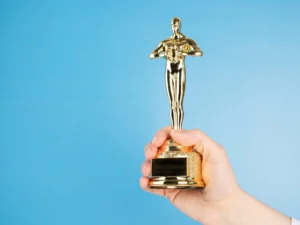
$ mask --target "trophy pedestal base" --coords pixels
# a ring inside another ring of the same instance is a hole
[[[189,188],[204,188],[205,185],[202,179],[201,172],[201,157],[198,152],[194,151],[193,147],[189,146],[183,146],[169,139],[160,147],[155,157],[151,162],[152,171],[150,180],[149,185],[150,188],[156,188],[165,189],[174,188],[178,189]]]
[[[205,186],[203,182],[202,181],[198,181],[192,180],[189,178],[185,176],[180,176],[178,177],[159,177],[151,178],[150,181],[149,186],[150,188],[165,189],[176,189],[195,188],[204,188]]]

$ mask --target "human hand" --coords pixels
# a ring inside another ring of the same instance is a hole
[[[198,130],[184,130],[176,131],[171,129],[171,127],[167,127],[157,132],[152,142],[146,145],[145,150],[146,161],[143,163],[142,168],[143,177],[141,179],[140,184],[143,189],[149,192],[167,197],[175,206],[192,218],[205,224],[215,223],[219,218],[231,200],[242,194],[242,190],[239,187],[225,151],[223,147],[214,141],[202,132]],[[171,136],[175,142],[188,146],[194,146],[195,150],[199,152],[202,156],[202,174],[203,180],[206,186],[204,190],[198,189],[152,189],[148,188],[149,179],[148,178],[151,172],[151,167],[150,160],[154,158],[159,147]]]
[[[143,176],[140,180],[140,184],[141,188],[148,192],[166,197],[179,209],[190,217],[206,225],[255,225],[259,224],[268,225],[289,225],[291,221],[290,218],[282,214],[258,201],[243,191],[237,183],[235,176],[224,148],[201,131],[197,130],[182,130],[176,131],[171,129],[171,127],[166,127],[157,132],[152,142],[146,145],[145,150],[146,161],[142,165],[142,172]],[[202,177],[206,187],[203,189],[151,189],[148,187],[149,181],[148,177],[151,172],[151,166],[150,161],[154,158],[159,147],[169,138],[180,144],[187,146],[193,146],[195,150],[202,155]]]

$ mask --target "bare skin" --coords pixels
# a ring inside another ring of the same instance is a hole
[[[140,180],[140,184],[141,188],[148,192],[166,197],[179,209],[187,215],[195,220],[207,225],[291,225],[291,219],[286,216],[255,199],[246,193],[239,187],[225,150],[221,145],[214,141],[204,133],[198,130],[181,130],[175,131],[170,127],[166,127],[157,132],[152,142],[146,145],[145,150],[146,161],[142,165],[142,172],[143,176]],[[202,155],[202,174],[204,182],[206,185],[205,189],[152,189],[148,188],[150,169],[150,160],[154,158],[159,147],[169,138],[173,138],[173,140],[183,145],[192,146]]]

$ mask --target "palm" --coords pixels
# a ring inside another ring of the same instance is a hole
[[[203,180],[206,185],[205,189],[149,189],[148,187],[149,178],[144,176],[141,181],[141,187],[149,192],[167,197],[176,207],[192,218],[198,221],[202,221],[208,224],[216,220],[220,207],[224,207],[224,200],[235,193],[239,192],[239,188],[235,179],[233,172],[226,154],[223,148],[218,144],[206,136],[202,133],[197,133],[194,131],[181,131],[181,133],[177,133],[171,136],[177,142],[187,146],[194,146],[197,151],[202,155],[202,176]],[[161,138],[156,146],[152,145],[145,147],[150,149],[150,154],[146,154],[146,159],[150,159],[154,157],[157,149],[164,140],[169,137],[170,130],[162,131],[166,132],[161,134],[158,132],[157,136],[161,135]],[[150,164],[146,162],[143,174],[146,176],[150,175]],[[199,137],[202,143],[203,144],[199,145]]]

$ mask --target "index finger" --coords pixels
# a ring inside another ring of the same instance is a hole
[[[152,144],[153,147],[158,148],[169,138],[170,138],[170,133],[172,129],[171,126],[166,126],[168,127],[165,127],[158,131],[155,135],[153,139],[151,144]]]
[[[170,138],[170,131],[173,129],[169,126],[164,128],[163,128],[157,132],[154,136],[154,137],[151,143],[147,144],[145,148],[145,154],[146,160],[150,160],[154,158],[157,152],[159,147],[169,138]]]

